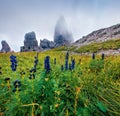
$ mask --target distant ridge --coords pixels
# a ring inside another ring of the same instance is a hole
[[[116,25],[111,26],[107,28],[104,28],[94,31],[91,33],[85,36],[84,36],[78,40],[74,43],[72,44],[79,47],[82,46],[92,43],[97,42],[103,42],[114,39],[119,39],[120,37],[120,24],[116,24]]]

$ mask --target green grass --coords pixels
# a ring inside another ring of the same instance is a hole
[[[111,50],[116,50],[120,48],[120,39],[116,39],[118,40],[110,40],[105,42],[97,43],[92,43],[88,45],[83,46],[79,48],[76,50],[74,51],[79,53],[92,52],[96,52],[100,50],[108,50],[113,49]]]
[[[62,46],[54,49],[54,51],[71,51],[79,53],[84,53],[89,52],[93,53],[94,51],[95,53],[101,50],[116,50],[120,48],[120,39],[115,39],[117,40],[110,40],[105,42],[97,43],[93,43],[83,46],[79,47],[79,48],[76,46]]]
[[[36,52],[14,53],[17,57],[18,64],[17,69],[14,73],[10,67],[10,61],[9,57],[12,53],[0,54],[0,67],[2,67],[0,77],[0,115],[5,116],[63,116],[107,116],[105,115],[114,116],[119,116],[120,112],[120,56],[111,56],[107,57],[103,60],[101,60],[101,56],[96,56],[96,59],[92,60],[91,56],[83,56],[75,54],[71,54],[69,57],[69,63],[71,63],[71,59],[75,59],[76,63],[75,65],[75,69],[71,71],[67,70],[61,71],[61,65],[65,65],[65,53],[63,52],[49,50],[51,51],[43,52],[39,53],[38,58],[39,62],[36,68],[37,70],[35,73],[35,79],[29,79],[30,74],[30,70],[34,65],[34,56],[36,56]],[[48,54],[50,57],[50,63],[51,69],[50,73],[46,73],[44,67],[44,59]],[[21,88],[20,86],[21,91],[13,92],[14,87],[13,82],[16,80],[21,81]],[[10,81],[5,81],[6,76],[10,78]],[[56,58],[57,65],[54,64],[54,58]],[[19,74],[23,71],[26,73],[23,75]]]
[[[61,47],[54,48],[53,51],[73,51],[78,47],[74,46],[59,46]]]

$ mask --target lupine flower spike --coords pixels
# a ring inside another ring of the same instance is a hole
[[[21,88],[21,81],[18,80],[14,81],[13,86],[14,84],[14,87],[13,92],[20,91],[21,91],[20,86]]]
[[[71,66],[72,70],[75,68],[75,59],[73,59],[72,62]]]
[[[67,52],[66,55],[66,60],[69,60],[69,52]]]
[[[56,64],[56,58],[54,58],[54,64]]]
[[[50,58],[51,57],[47,56],[46,57],[44,60],[44,69],[45,69],[47,73],[49,73],[51,69],[50,66]]]
[[[68,64],[69,56],[69,52],[66,53],[65,62],[65,70],[68,70]]]
[[[0,66],[0,74],[2,74],[2,69],[1,71],[2,68]]]
[[[95,53],[92,54],[92,59],[95,59]]]
[[[72,66],[73,65],[69,64],[69,70],[72,70]]]
[[[68,60],[66,60],[65,63],[65,70],[68,70]]]
[[[10,56],[11,66],[12,71],[16,71],[17,65],[17,63],[16,56],[12,55]]]
[[[104,53],[102,53],[102,59],[103,61],[105,56]]]
[[[64,69],[64,66],[62,64],[61,66],[61,71],[65,70]]]

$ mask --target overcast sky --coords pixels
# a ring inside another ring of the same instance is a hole
[[[0,0],[0,41],[5,40],[6,40],[12,49],[12,50],[19,51],[21,46],[23,45],[24,37],[25,33],[33,31],[36,33],[36,36],[39,43],[41,38],[42,39],[46,38],[50,40],[53,40],[54,35],[54,31],[55,25],[60,16],[62,15],[65,17],[69,30],[71,30],[73,34],[74,40],[76,40],[86,35],[95,30],[113,25],[120,23],[120,0]],[[0,44],[0,50],[2,46]]]

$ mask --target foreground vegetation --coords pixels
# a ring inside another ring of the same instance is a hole
[[[49,51],[42,53],[42,52],[38,54],[34,52],[24,53],[13,53],[17,57],[10,61],[10,53],[4,54],[0,54],[0,111],[0,115],[7,116],[74,116],[72,115],[81,116],[107,116],[105,115],[114,116],[119,116],[120,114],[120,56],[111,56],[107,57],[95,56],[94,57],[88,56],[83,56],[72,54],[66,55],[66,53]],[[75,58],[75,67],[71,68],[72,65]],[[68,60],[68,67],[66,67],[66,60]],[[50,56],[50,61],[48,57],[45,56]],[[46,58],[48,60],[43,60]]]
[[[116,50],[120,48],[120,39],[114,39],[116,40],[111,40],[104,42],[97,43],[93,43],[79,47],[79,48],[76,46],[64,46],[54,49],[56,51],[67,51],[67,50],[79,53],[84,53],[89,52],[93,53],[94,52],[95,53],[101,50]]]

